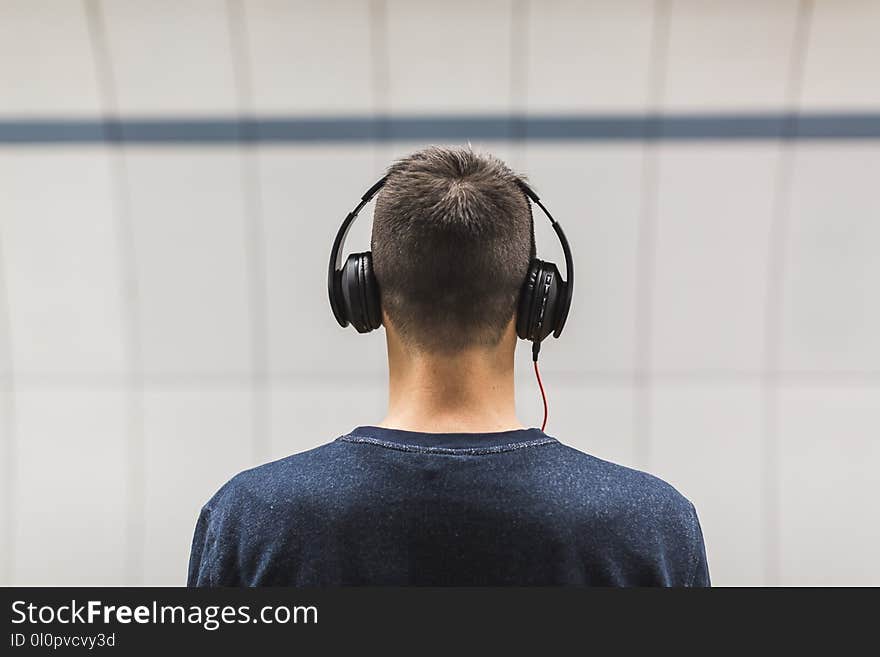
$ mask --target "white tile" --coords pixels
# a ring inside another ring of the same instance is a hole
[[[791,205],[786,254],[782,312],[781,365],[784,370],[807,371],[880,371],[880,267],[877,251],[880,246],[880,201],[876,183],[876,172],[880,166],[880,145],[867,143],[857,144],[828,143],[821,145],[797,145],[790,196]]]
[[[548,209],[564,228],[572,250],[576,272],[573,302],[564,332],[559,339],[547,338],[542,349],[541,361],[546,371],[632,371],[634,362],[636,265],[643,151],[638,145],[528,145],[525,151],[525,173]],[[552,261],[564,272],[564,258],[556,235],[539,209],[534,207],[537,253],[539,258]]]
[[[656,387],[651,393],[651,472],[672,484],[695,505],[704,535],[711,578],[715,585],[748,586],[763,585],[763,449],[761,388],[757,385],[719,385],[705,386],[694,385],[665,385]]]
[[[245,386],[231,385],[227,387],[201,388],[176,387],[148,388],[145,397],[145,470],[146,474],[145,567],[145,584],[182,586],[185,582],[193,532],[201,506],[230,478],[240,471],[256,465],[253,461],[251,390]]]
[[[387,59],[389,66],[390,108],[393,113],[423,113],[432,114],[448,112],[477,113],[507,112],[511,107],[511,39],[512,3],[508,0],[492,0],[476,3],[458,0],[440,3],[419,3],[402,0],[390,0],[387,4]]]
[[[762,368],[768,244],[773,215],[778,149],[775,145],[727,145],[710,144],[698,146],[664,146],[660,153],[656,223],[654,227],[655,253],[652,302],[653,306],[652,366],[659,371],[719,371],[754,372]]]
[[[237,150],[215,147],[206,149],[139,149],[126,152],[126,161],[137,270],[144,369],[147,374],[172,374],[189,373],[210,374],[245,373],[251,370],[250,309],[248,298],[247,223],[250,219],[243,200],[241,158]]]
[[[740,110],[781,109],[785,104],[798,8],[798,0],[779,0],[772,2],[707,2],[703,0],[679,0],[672,4],[664,87],[664,110],[718,110],[727,112]]]
[[[385,417],[387,406],[387,382],[384,376],[360,378],[353,382],[322,380],[319,384],[305,376],[301,379],[283,378],[272,385],[270,403],[271,413],[270,417],[271,459],[277,459],[325,444],[361,425],[375,425]]]
[[[26,388],[19,386],[16,392],[16,414],[17,472],[14,583],[18,585],[118,585],[125,581],[125,532],[128,514],[128,451],[129,430],[126,392],[114,389]]]
[[[361,336],[350,326],[344,329],[338,326],[331,311],[327,293],[327,270],[333,239],[345,216],[356,204],[364,192],[381,177],[382,171],[376,169],[372,149],[368,147],[317,146],[268,148],[260,151],[262,203],[264,222],[269,324],[269,367],[272,372],[383,372],[385,359],[385,337],[382,329]],[[369,250],[373,204],[363,210],[349,234],[344,255]]]
[[[370,10],[371,3],[354,0],[335,0],[331,2],[318,3],[301,0],[256,0],[244,3],[254,110],[259,112],[309,114],[331,113],[341,115],[373,112],[376,108]]]
[[[880,104],[880,86],[877,82],[878,63],[880,59],[880,40],[876,37],[880,31],[880,4],[873,0],[849,0],[833,2],[828,0],[814,3],[805,62],[801,104],[804,109],[875,110]]]
[[[135,0],[104,0],[101,4],[108,40],[118,108],[123,114],[159,114],[171,112],[200,113],[230,112],[238,108],[226,5],[222,0],[163,0],[146,3]]]
[[[782,389],[779,398],[780,503],[779,514],[781,585],[880,586],[880,571],[877,567],[877,555],[880,551],[880,478],[880,388],[832,387]]]
[[[654,22],[654,2],[647,0],[631,2],[615,2],[611,0],[553,0],[530,3],[527,21],[528,38],[524,46],[527,64],[526,83],[527,109],[531,112],[566,113],[582,112],[645,111],[648,102]]]
[[[548,399],[548,421],[545,432],[565,444],[600,458],[629,467],[636,467],[634,441],[634,391],[629,385],[592,383],[570,375],[555,376],[542,370],[542,379]],[[517,374],[517,411],[520,421],[527,427],[541,427],[543,408],[540,392],[530,364]]]
[[[0,88],[4,89],[0,97],[0,115],[93,115],[101,110],[96,70],[83,2],[60,3],[49,0],[7,0],[3,2],[0,22]]]
[[[123,317],[118,227],[113,213],[110,163],[106,153],[91,148],[71,150],[40,149],[36,150],[9,149],[0,152],[0,229],[14,368],[24,374],[119,373],[126,367],[123,345]]]

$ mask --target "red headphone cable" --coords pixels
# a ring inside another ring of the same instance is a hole
[[[534,370],[541,394],[543,405],[543,419],[541,427],[542,433],[545,429],[548,418],[548,403],[544,387],[541,378],[538,365],[538,355],[540,351],[540,342],[534,341],[532,351]]]

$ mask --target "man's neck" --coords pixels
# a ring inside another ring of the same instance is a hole
[[[437,354],[408,349],[393,335],[388,337],[389,370],[389,398],[388,413],[379,426],[398,429],[430,433],[486,433],[525,428],[516,416],[515,406],[513,353],[516,339],[515,335],[506,335],[498,346],[491,348],[477,348],[451,354]]]

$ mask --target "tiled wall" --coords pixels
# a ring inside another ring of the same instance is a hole
[[[340,219],[391,158],[422,145],[414,142],[327,144],[0,145],[0,527],[0,584],[178,584],[184,581],[191,531],[201,503],[238,469],[327,442],[356,424],[378,421],[384,411],[384,346],[382,332],[363,337],[335,326],[326,299],[324,267]],[[694,141],[485,141],[475,146],[494,151],[528,174],[567,231],[574,249],[579,282],[566,336],[541,352],[551,405],[550,434],[596,455],[651,471],[669,480],[696,503],[703,524],[714,581],[719,584],[880,584],[880,242],[880,140],[719,140]],[[0,121],[24,118],[439,115],[595,115],[849,111],[880,112],[880,4],[871,0],[774,2],[499,0],[485,2],[99,1],[5,0],[0,7]],[[518,400],[522,420],[537,422],[540,407],[523,345]],[[561,260],[551,232],[541,223],[537,237],[544,257]],[[368,244],[369,221],[360,222],[349,239],[353,249]]]

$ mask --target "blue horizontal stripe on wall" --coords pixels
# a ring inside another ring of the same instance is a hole
[[[247,118],[243,117],[84,119],[0,119],[0,144],[216,144],[326,142],[357,143],[366,142],[467,140],[624,141],[774,140],[880,139],[880,112],[874,113],[813,113],[616,115],[551,116],[547,115],[450,116],[284,117]]]

